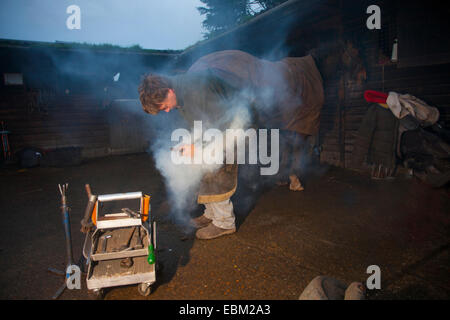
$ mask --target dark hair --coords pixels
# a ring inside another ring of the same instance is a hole
[[[144,111],[150,114],[155,115],[159,112],[162,102],[166,99],[169,89],[173,89],[170,79],[166,77],[153,74],[146,74],[140,84],[138,89],[139,95],[140,100]]]

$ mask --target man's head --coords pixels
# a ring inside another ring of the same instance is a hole
[[[140,100],[144,111],[155,116],[158,112],[163,111],[168,112],[172,109],[176,107],[177,103],[176,96],[170,80],[167,78],[159,75],[149,74],[144,77],[138,89]]]

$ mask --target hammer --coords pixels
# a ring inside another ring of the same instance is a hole
[[[88,221],[90,218],[93,210],[95,206],[97,200],[97,196],[92,194],[91,189],[89,184],[86,184],[85,187],[88,197],[88,203],[85,209],[84,217],[81,221],[81,232],[86,233],[87,233],[92,229],[93,225],[93,223]]]

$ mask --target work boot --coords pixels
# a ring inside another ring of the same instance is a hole
[[[348,287],[345,292],[344,300],[365,300],[365,295],[366,293],[365,288],[363,284],[359,282],[352,282]]]
[[[289,185],[290,190],[295,191],[303,191],[304,189],[300,181],[296,175],[291,175],[289,176],[290,182],[290,187]]]
[[[190,225],[197,229],[199,229],[207,226],[213,221],[203,215],[198,217],[197,217],[190,220]]]
[[[227,229],[220,228],[211,223],[209,225],[205,227],[198,230],[197,230],[196,234],[196,238],[205,240],[212,239],[225,235],[235,233],[236,229],[237,228]]]

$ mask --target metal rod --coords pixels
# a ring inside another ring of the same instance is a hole
[[[157,246],[156,241],[156,223],[157,222],[153,221],[153,229],[152,227],[153,231],[152,229],[153,239],[153,244],[155,251]]]
[[[67,262],[66,271],[69,266],[73,264],[73,258],[71,238],[69,207],[67,206],[67,202],[66,193],[68,189],[68,183],[63,184],[58,184],[58,188],[61,195],[61,209],[66,241],[66,248]],[[61,286],[52,297],[52,299],[57,299],[63,292],[67,286],[66,281],[67,273],[53,268],[48,268],[48,271],[61,275],[64,275],[64,282]]]
[[[117,200],[121,200],[138,199],[142,197],[142,192],[131,192],[129,193],[119,193],[115,194],[99,195],[98,197],[98,201],[103,202],[113,201]]]
[[[61,200],[62,206],[61,204],[62,215],[66,241],[66,242],[67,267],[68,266],[73,264],[73,254],[71,238],[71,231],[70,222],[69,207],[67,206],[67,202],[66,193],[68,189],[68,185],[67,183],[63,185],[58,185],[61,195]]]
[[[66,275],[65,272],[51,267],[49,267],[48,270],[50,272],[55,273],[55,274],[64,276]]]
[[[89,200],[92,194],[91,188],[89,184],[86,184],[85,187],[86,192],[88,197]]]
[[[64,282],[64,283],[57,291],[52,297],[52,299],[56,299],[62,294],[66,287],[66,282]]]
[[[97,200],[97,196],[90,194],[89,199],[85,209],[85,212],[82,220],[81,221],[81,232],[86,233],[90,231],[91,223],[90,225],[89,221]]]

